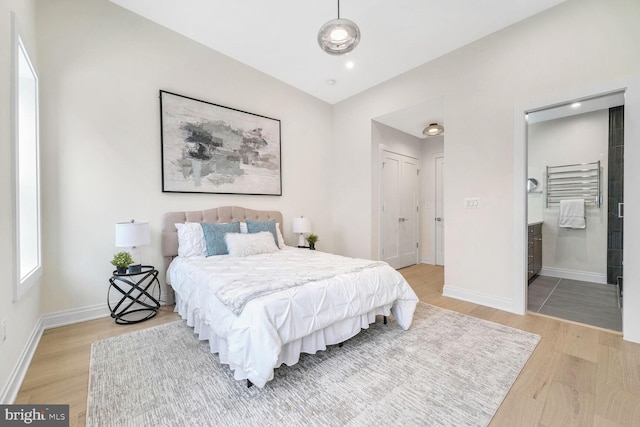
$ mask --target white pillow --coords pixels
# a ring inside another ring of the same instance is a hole
[[[278,240],[278,246],[281,250],[282,249],[286,246],[280,227],[280,223],[276,223],[276,228]]]
[[[278,247],[279,249],[283,249],[286,245],[280,228],[280,223],[276,223],[276,228],[278,240]],[[241,233],[246,234],[248,233],[247,223],[245,222],[241,222],[240,225]]]
[[[178,238],[178,255],[183,257],[202,256],[206,256],[206,243],[202,227],[199,223],[176,223],[175,225],[177,230]]]
[[[274,241],[273,236],[270,232],[259,232],[257,233],[248,234],[236,233],[227,233],[225,236],[225,240],[227,247],[230,256],[241,257],[252,255],[272,253],[279,250]]]

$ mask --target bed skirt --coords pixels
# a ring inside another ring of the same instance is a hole
[[[368,329],[370,324],[375,323],[377,315],[390,316],[392,304],[388,304],[383,306],[377,307],[364,314],[338,321],[326,327],[294,341],[285,343],[281,346],[275,369],[283,364],[290,366],[297,364],[301,353],[314,354],[318,351],[325,351],[327,346],[341,343],[356,335],[363,329]],[[220,363],[229,365],[234,374],[236,380],[249,380],[260,387],[264,386],[265,381],[259,378],[254,378],[245,370],[240,361],[231,361],[228,356],[228,344],[226,339],[216,334],[212,328],[192,310],[190,310],[188,304],[181,299],[178,293],[175,293],[175,309],[186,322],[188,326],[193,327],[200,340],[209,340],[210,352],[219,354]],[[273,379],[273,370],[268,380]]]

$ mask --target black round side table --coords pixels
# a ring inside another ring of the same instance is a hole
[[[140,271],[129,273],[119,274],[117,270],[113,271],[112,276],[109,280],[110,284],[107,296],[108,305],[111,312],[111,316],[117,324],[135,324],[149,319],[155,316],[160,306],[160,284],[158,278],[158,271],[152,266],[141,266]],[[111,289],[114,289],[120,293],[121,299],[113,307],[110,298]]]

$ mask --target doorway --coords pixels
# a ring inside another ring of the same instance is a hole
[[[527,304],[528,311],[613,330],[622,331],[622,313],[616,283],[609,280],[612,240],[610,231],[614,207],[622,197],[622,129],[612,133],[612,119],[624,103],[624,92],[618,92],[578,100],[529,113],[527,119],[527,173],[529,185],[527,196],[527,218],[529,241],[529,246],[539,243],[542,249],[538,257],[538,269],[530,267],[536,263],[536,251],[529,250],[527,256],[528,265]],[[570,210],[578,206],[580,214],[565,216],[568,205]],[[620,223],[616,230],[621,242],[622,228]]]
[[[381,259],[396,269],[416,264],[418,257],[418,159],[389,151],[383,149],[380,161],[380,178],[381,200],[380,214],[381,222]]]

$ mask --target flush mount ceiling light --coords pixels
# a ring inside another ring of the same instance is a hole
[[[360,31],[357,25],[351,20],[340,18],[340,1],[338,0],[338,18],[329,21],[322,26],[318,33],[317,39],[320,46],[324,51],[332,55],[342,55],[353,51],[360,41]]]
[[[424,127],[423,133],[425,136],[430,137],[440,135],[444,132],[444,127],[436,123],[430,123],[425,129]]]

